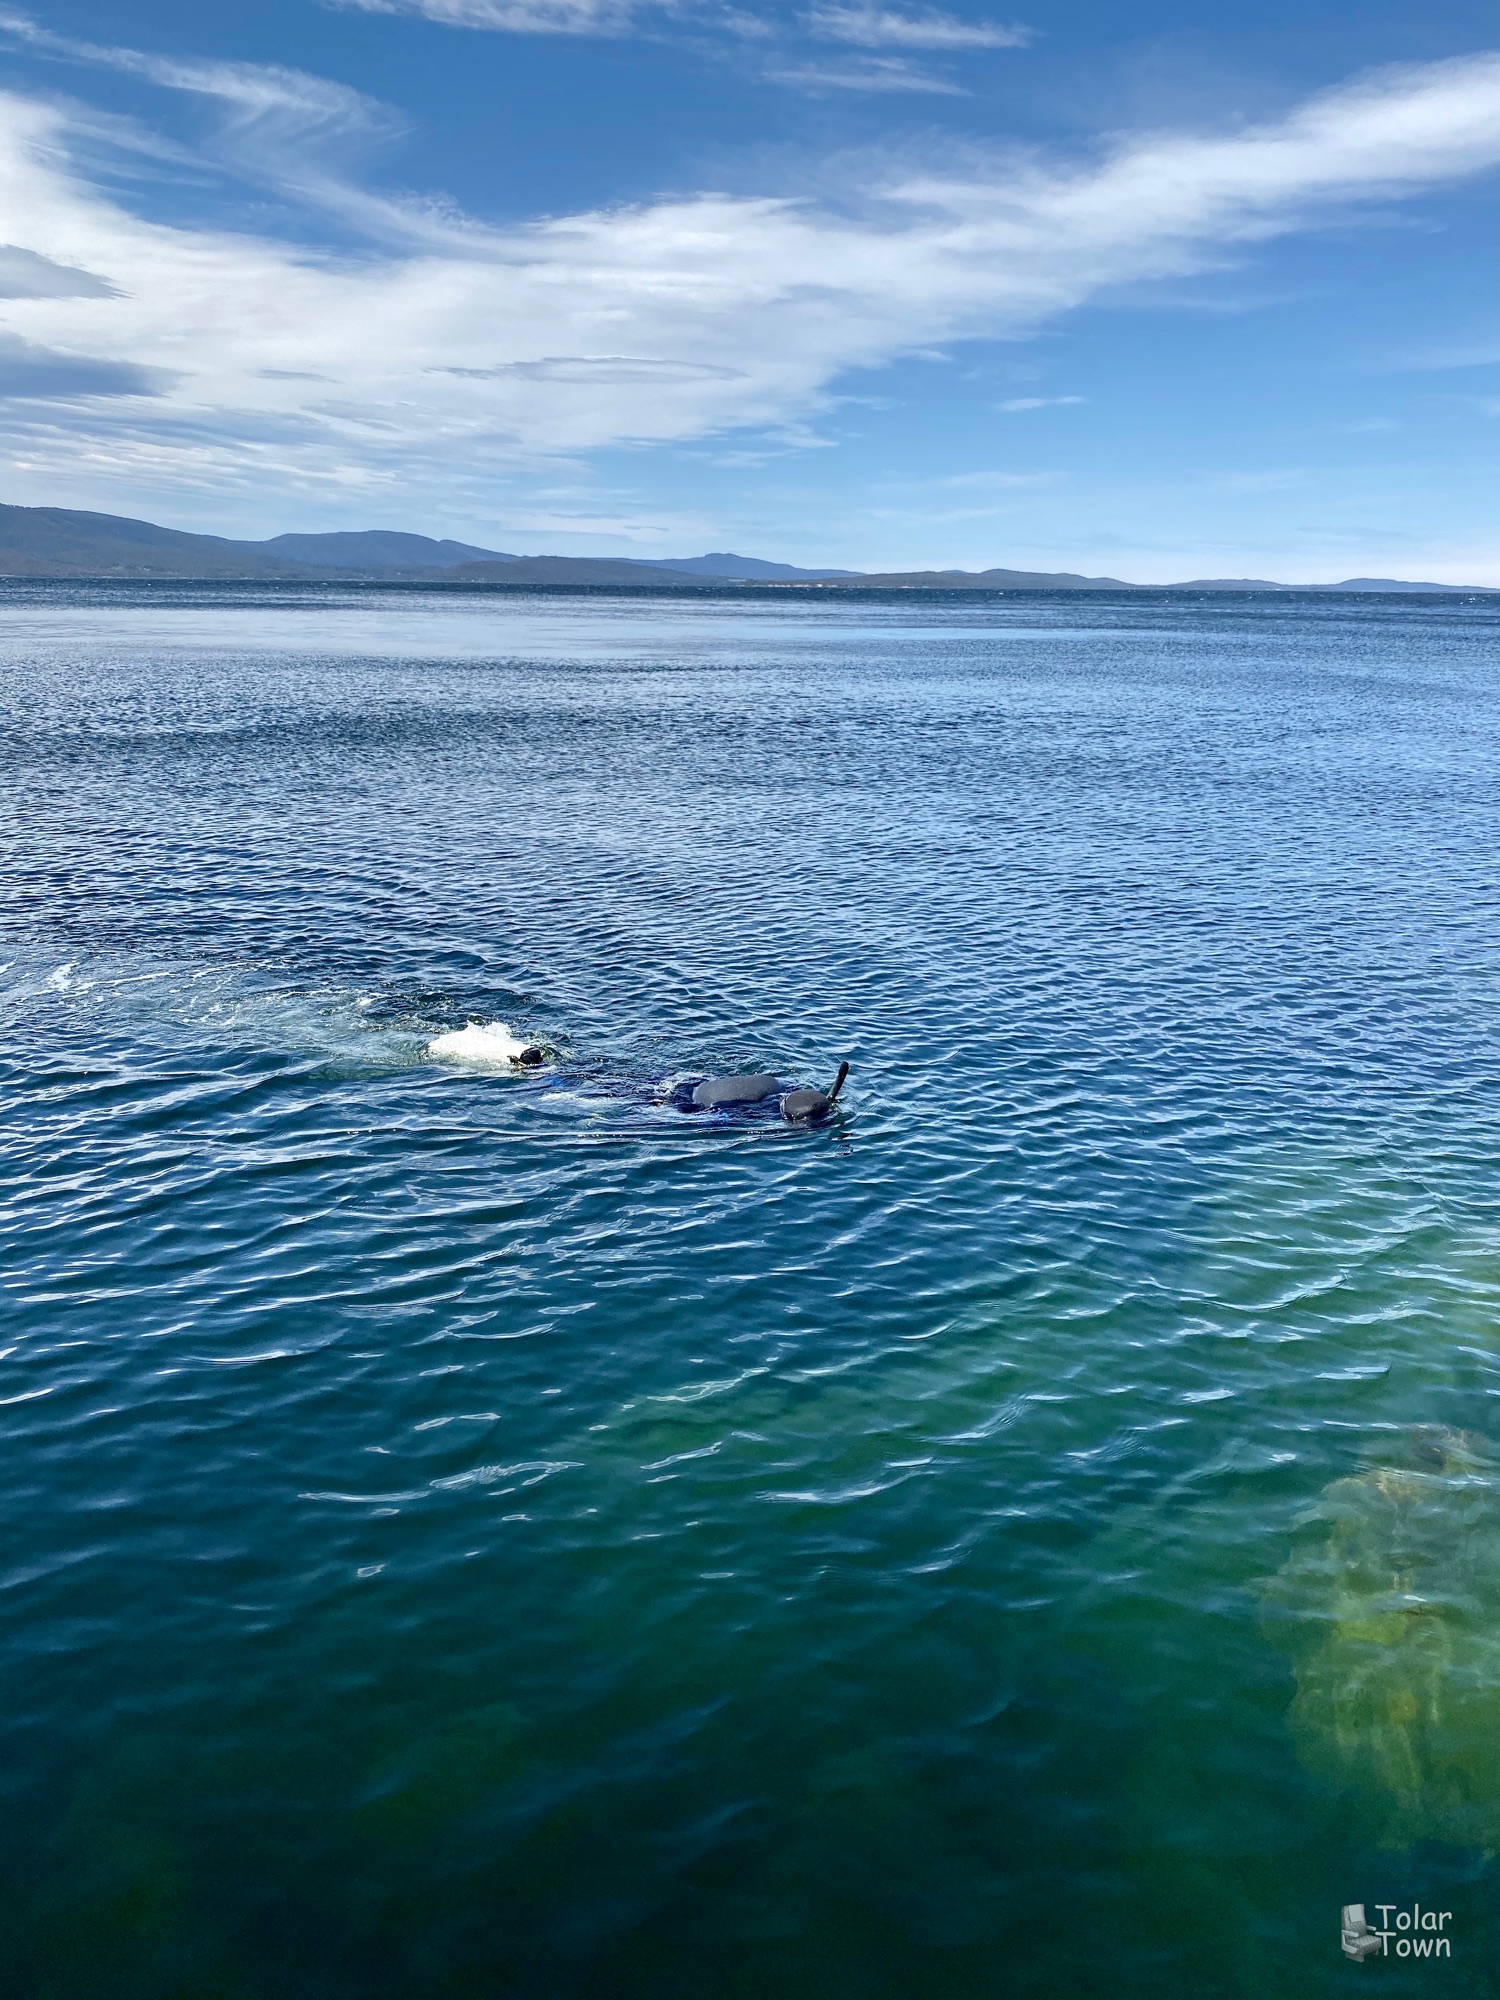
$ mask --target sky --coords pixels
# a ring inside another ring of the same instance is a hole
[[[1212,9],[1183,0],[939,6],[868,0],[282,0],[207,10],[199,0],[58,0],[30,13],[0,3],[0,406],[7,503],[88,508],[231,537],[367,527],[407,529],[510,552],[674,557],[721,549],[813,566],[1063,569],[1149,582],[1232,575],[1320,582],[1361,575],[1500,584],[1500,18],[1471,0]]]

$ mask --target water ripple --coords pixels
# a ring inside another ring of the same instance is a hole
[[[1229,599],[648,602],[126,588],[11,591],[0,659],[8,781],[0,809],[0,1202],[6,1566],[7,1990],[81,2000],[212,1991],[293,2000],[672,1995],[1333,1994],[1332,1915],[1357,1894],[1452,1907],[1478,1966],[1495,1896],[1500,1569],[1490,1537],[1500,1432],[1500,1166],[1493,604]],[[821,1129],[676,1111],[680,1081],[745,1066],[818,1082],[853,1063],[838,1115]],[[426,1051],[468,1021],[501,1022],[550,1051],[539,1074],[465,1072]]]

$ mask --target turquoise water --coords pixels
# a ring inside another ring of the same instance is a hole
[[[4,1502],[0,1984],[53,2000],[845,2000],[1500,1992],[1500,838],[1500,610],[1485,601],[1135,597],[632,599],[48,587],[4,598],[0,1471]],[[662,1097],[681,1078],[747,1065],[823,1081],[845,1055],[853,1076],[829,1126],[681,1116]],[[1351,1901],[1450,1910],[1451,1961],[1345,1961],[1338,1910]],[[475,1017],[546,1042],[554,1060],[526,1077],[433,1061],[427,1042]]]

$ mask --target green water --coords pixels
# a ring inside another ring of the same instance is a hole
[[[240,591],[15,590],[0,645],[8,777],[0,803],[4,1494],[3,1990],[55,2000],[880,2000],[1500,1991],[1500,1112],[1495,609],[1467,601],[1066,598],[649,601]],[[847,1055],[851,1082],[825,1128],[677,1111],[682,1080],[745,1066],[821,1081]],[[1338,1915],[1349,1902],[1450,1911],[1451,1958],[1345,1960]],[[433,1060],[428,1042],[476,1017],[545,1043],[548,1065],[523,1077]]]

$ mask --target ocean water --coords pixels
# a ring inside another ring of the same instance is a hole
[[[1500,607],[1493,601],[1209,596],[697,599],[10,586],[1,604],[0,1467],[6,1533],[0,1573],[0,1990],[52,2000],[964,2000],[1500,1992]],[[852,1078],[826,1127],[679,1112],[673,1086],[728,1067],[823,1083],[847,1056]],[[498,1026],[549,1054],[537,1072],[429,1052],[436,1037]],[[1340,1906],[1360,1902],[1392,1935],[1376,1964],[1340,1953]]]

